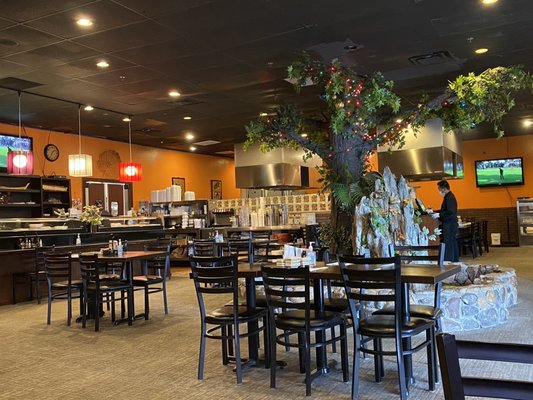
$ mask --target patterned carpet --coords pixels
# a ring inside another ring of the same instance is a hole
[[[169,281],[169,315],[165,317],[159,294],[151,295],[152,317],[149,321],[137,320],[132,328],[125,325],[113,326],[107,316],[102,320],[100,333],[94,333],[92,323],[85,330],[78,324],[66,327],[66,307],[64,301],[53,304],[52,326],[46,326],[46,304],[25,303],[0,307],[0,399],[63,399],[72,398],[95,399],[205,399],[209,398],[234,399],[292,399],[305,397],[303,377],[298,371],[297,353],[278,348],[278,358],[287,362],[288,366],[278,372],[277,389],[269,389],[269,371],[262,368],[253,368],[245,371],[243,385],[237,385],[231,367],[221,365],[219,342],[208,340],[204,381],[196,380],[199,327],[197,303],[187,269],[174,269],[173,279]],[[529,265],[533,255],[533,248],[497,248],[475,260],[464,259],[468,262],[498,263],[503,266],[516,267],[519,278],[519,304],[511,310],[510,323],[494,328],[463,333],[458,337],[476,340],[533,343],[531,315],[533,304],[533,268]],[[396,366],[393,358],[388,358],[385,365],[386,371],[384,383],[374,383],[372,358],[362,363],[360,399],[398,399]],[[349,399],[351,384],[342,382],[342,376],[336,366],[329,375],[313,381],[312,396],[318,399]],[[533,368],[489,362],[475,365],[465,364],[465,368],[473,368],[489,376],[533,380]],[[443,399],[440,384],[435,392],[427,391],[427,368],[425,362],[425,352],[414,358],[416,382],[411,391],[411,399]],[[137,313],[142,308],[142,296],[137,294]]]

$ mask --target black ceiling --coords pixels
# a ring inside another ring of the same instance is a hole
[[[214,140],[222,143],[209,146],[199,146],[197,151],[211,154],[232,149],[232,145],[245,139],[245,123],[281,103],[297,103],[310,113],[321,104],[314,88],[305,88],[302,95],[296,95],[285,78],[287,65],[304,49],[328,60],[337,56],[360,73],[379,70],[396,82],[399,91],[409,102],[420,89],[441,91],[450,77],[469,71],[481,72],[485,68],[500,65],[521,64],[533,72],[533,0],[502,0],[491,6],[483,6],[479,0],[383,0],[365,1],[343,0],[330,1],[320,0],[71,0],[3,0],[0,4],[0,85],[67,100],[74,104],[23,94],[23,121],[25,125],[69,132],[77,132],[77,103],[94,105],[98,109],[83,113],[83,134],[127,141],[127,126],[122,120],[123,115],[133,115],[133,139],[135,143],[188,151],[185,133],[192,132],[196,141]],[[523,93],[515,111],[506,121],[507,135],[530,133],[519,121],[533,116],[532,94]],[[16,92],[0,89],[0,121],[17,122]],[[464,139],[492,136],[488,126],[464,133]],[[78,27],[76,20],[81,17],[90,18],[95,23],[89,28]],[[414,63],[409,58],[435,52],[440,55]],[[111,65],[103,71],[95,65],[103,58]],[[167,95],[170,89],[177,89],[182,95],[174,100]],[[481,47],[490,48],[487,54],[475,55],[472,50]],[[347,45],[357,45],[357,50],[345,50]],[[191,121],[182,120],[187,115],[193,116]]]

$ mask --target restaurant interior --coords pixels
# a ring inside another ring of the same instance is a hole
[[[417,1],[221,0],[48,0],[3,0],[0,4],[0,268],[0,399],[115,398],[253,398],[404,399],[533,398],[533,349],[531,311],[533,304],[533,191],[533,77],[533,2],[526,0]],[[377,122],[366,132],[374,146],[364,151],[364,171],[357,172],[357,182],[371,182],[354,194],[354,182],[330,185],[332,160],[349,160],[356,148],[315,140],[334,126],[329,117],[346,106],[342,116],[355,134],[367,122],[350,116],[350,94],[359,108],[359,91],[379,72],[392,83],[401,108],[375,111],[376,121],[391,120],[392,126]],[[473,109],[451,88],[459,75],[467,77],[482,100],[478,112],[489,100],[490,83],[505,99],[501,121],[491,120],[487,113],[467,123],[468,129],[450,129],[449,109],[466,116]],[[301,121],[312,130],[297,130],[291,143],[282,123]],[[434,113],[416,126],[427,104],[421,95],[439,99]],[[402,136],[402,146],[375,138],[394,127]],[[440,182],[444,181],[456,201],[452,225],[446,225],[449,195]],[[340,70],[350,93],[329,92]],[[516,72],[516,85],[505,86],[505,70]],[[319,71],[328,77],[322,84],[305,76]],[[317,62],[297,75],[306,56]],[[491,84],[486,71],[503,71]],[[282,114],[294,105],[300,114]],[[459,261],[449,254],[456,247]]]

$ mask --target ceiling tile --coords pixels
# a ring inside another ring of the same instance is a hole
[[[0,41],[5,40],[17,42],[15,46],[4,46],[0,45],[0,56],[22,52],[30,50],[51,44],[60,41],[60,39],[45,33],[21,25],[17,25],[6,29],[0,30]]]
[[[132,67],[135,65],[133,64],[121,59],[105,54],[73,61],[65,64],[54,66],[51,70],[55,73],[71,78],[74,78],[93,75],[105,70],[103,70],[97,67],[97,63],[102,60],[106,60],[110,66],[105,71],[112,71]]]
[[[74,60],[87,58],[98,54],[98,52],[81,45],[66,41],[61,42],[39,48],[25,52],[12,55],[4,58],[7,60],[30,66],[35,65],[42,67],[57,65],[67,63]]]
[[[21,22],[38,18],[68,9],[83,5],[89,3],[94,2],[94,0],[52,0],[40,1],[37,3],[33,0],[2,0],[2,17]]]

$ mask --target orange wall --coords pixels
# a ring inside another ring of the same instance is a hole
[[[171,177],[185,177],[186,191],[195,191],[197,199],[209,199],[211,180],[222,180],[222,194],[224,198],[235,198],[240,197],[240,191],[235,186],[234,164],[233,159],[159,149],[144,146],[132,145],[132,152],[133,161],[142,163],[143,173],[143,181],[133,183],[134,205],[136,209],[139,200],[150,200],[150,190],[161,189],[171,185]],[[68,175],[68,155],[78,153],[78,135],[26,128],[25,135],[33,137],[34,155],[34,175]],[[118,179],[118,162],[111,156],[111,164],[100,158],[101,154],[107,151],[116,151],[122,161],[129,161],[129,152],[127,143],[118,142],[88,137],[82,137],[82,153],[93,155],[93,178]],[[61,155],[56,162],[46,162],[43,153],[44,146],[50,142],[58,146]],[[71,177],[72,198],[82,198],[81,178]],[[0,123],[0,132],[18,135],[18,127]]]
[[[457,198],[459,209],[494,208],[515,207],[517,197],[524,197],[533,196],[533,135],[523,135],[525,136],[504,137],[500,139],[491,139],[468,141],[462,142],[464,170],[464,179],[450,180],[451,189]],[[477,188],[475,178],[474,161],[479,160],[506,157],[523,157],[525,185],[484,188]],[[412,186],[421,186],[417,190],[417,196],[429,207],[439,209],[443,198],[439,195],[436,185],[437,181],[429,181],[427,182],[413,182]]]

